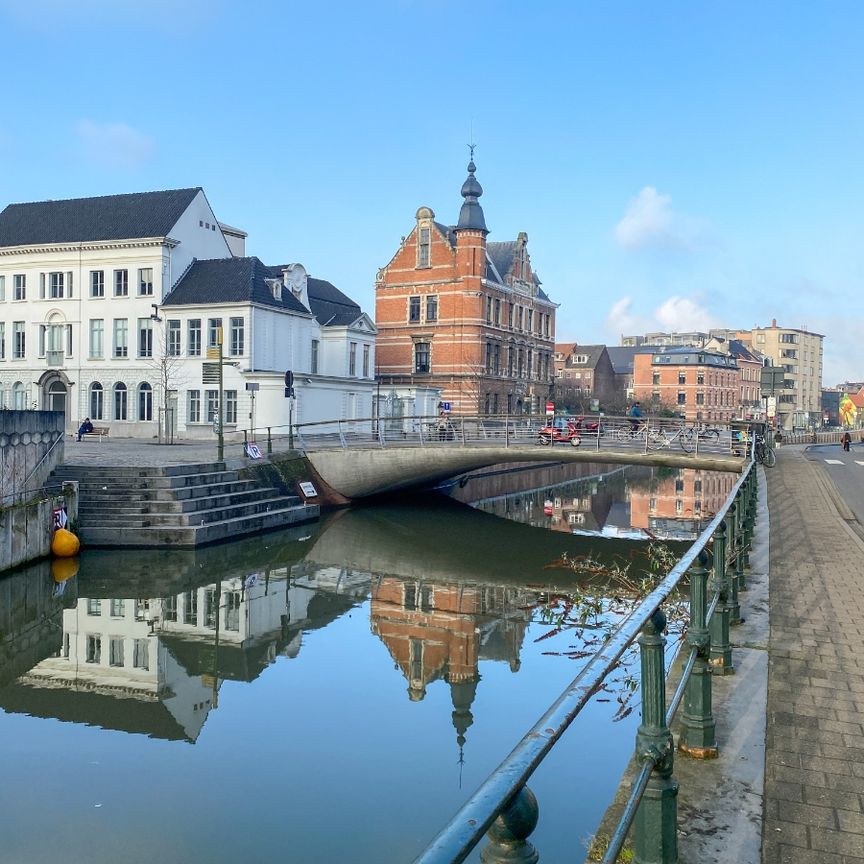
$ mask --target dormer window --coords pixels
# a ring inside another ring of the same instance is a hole
[[[417,253],[417,268],[427,268],[431,266],[431,256],[430,252],[431,242],[431,230],[427,227],[422,227],[418,229]]]

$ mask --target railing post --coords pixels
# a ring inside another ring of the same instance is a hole
[[[271,427],[267,427],[267,451],[268,455],[272,455],[272,442]]]
[[[674,864],[678,861],[677,838],[677,802],[678,784],[672,775],[674,764],[673,738],[665,722],[665,694],[664,639],[662,634],[666,626],[666,618],[659,607],[646,623],[638,640],[640,647],[642,697],[642,722],[637,732],[636,753],[640,762],[650,759],[655,765],[637,812],[635,822],[635,863],[640,864]]]
[[[730,610],[728,605],[730,588],[726,568],[725,556],[726,552],[726,520],[723,520],[715,533],[713,544],[713,560],[711,590],[720,596],[709,626],[711,637],[710,655],[712,666],[722,674],[734,674],[732,659],[732,651],[729,636],[729,628]]]
[[[248,452],[247,448],[248,442],[248,434],[246,429],[243,430],[244,450],[244,455]]]
[[[347,449],[347,443],[345,438],[344,431],[341,419],[337,421],[337,428],[339,436],[341,446],[343,449]]]
[[[483,864],[534,864],[539,861],[539,853],[527,839],[536,827],[539,816],[539,807],[535,796],[527,786],[523,786],[513,797],[506,808],[495,820],[487,833],[488,843],[481,852],[480,859]]]
[[[735,578],[738,594],[747,590],[744,570],[747,545],[747,516],[748,498],[745,485],[739,492],[737,499],[737,516],[735,570]]]
[[[509,433],[509,415],[505,420],[505,447],[509,447],[510,438]]]
[[[377,435],[380,447],[384,448],[385,446],[384,425],[379,418],[377,425]]]
[[[712,710],[712,681],[709,661],[710,653],[710,634],[707,624],[707,553],[702,550],[689,570],[690,584],[690,622],[685,643],[697,652],[693,668],[687,685],[679,739],[679,750],[693,757],[702,759],[715,758],[718,754],[716,739],[716,726]]]
[[[460,417],[461,433],[462,442],[463,446],[466,445],[465,417]]]
[[[730,627],[741,623],[740,607],[738,595],[738,584],[737,575],[738,567],[739,529],[738,512],[740,503],[736,496],[728,511],[727,518],[728,527],[727,544],[728,557],[731,559],[727,568],[727,579],[729,586],[728,599]]]

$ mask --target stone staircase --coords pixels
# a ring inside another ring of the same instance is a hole
[[[285,495],[274,487],[268,487],[253,479],[241,479],[238,471],[226,469],[224,462],[157,467],[92,467],[77,465],[60,465],[51,476],[62,482],[72,480],[79,482],[79,504],[78,519],[82,542],[91,546],[192,547],[313,520],[320,514],[317,506],[303,504],[298,497]]]

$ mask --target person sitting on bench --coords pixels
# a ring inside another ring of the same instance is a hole
[[[80,442],[82,441],[82,435],[93,432],[94,427],[89,417],[86,417],[79,427],[77,435],[77,441]]]

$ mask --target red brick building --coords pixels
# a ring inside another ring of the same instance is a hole
[[[455,227],[436,222],[434,213],[428,206],[417,209],[416,223],[389,263],[379,271],[376,281],[376,307],[378,376],[382,384],[438,386],[456,414],[539,412],[551,393],[556,307],[542,290],[529,258],[527,234],[521,232],[515,241],[488,242],[485,218],[478,199],[483,194],[472,159],[461,192],[464,201]]]
[[[672,407],[691,422],[726,423],[737,416],[739,408],[740,384],[740,373],[734,357],[694,347],[669,348],[653,353],[638,353],[634,355],[633,398],[645,402],[650,412],[651,403]]]

